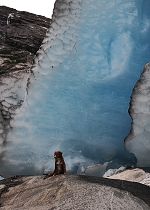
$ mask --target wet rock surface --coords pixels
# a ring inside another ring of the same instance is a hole
[[[43,40],[50,25],[50,19],[46,18],[42,16],[35,15],[27,12],[21,12],[14,9],[3,6],[0,6],[0,144],[3,145],[7,142],[6,141],[7,134],[11,126],[9,121],[13,119],[16,109],[22,105],[26,92],[27,87],[29,84],[29,75],[31,71],[31,67],[33,63],[33,59]]]
[[[61,209],[65,210],[82,209],[126,209],[130,210],[137,209],[146,210],[150,209],[149,205],[150,205],[148,197],[150,194],[150,188],[146,186],[136,183],[129,182],[117,180],[112,180],[101,178],[95,178],[84,176],[76,176],[60,175],[62,176],[51,177],[47,179],[43,180],[43,177],[39,176],[29,177],[21,177],[16,179],[16,186],[9,186],[9,182],[13,182],[10,180],[6,182],[6,180],[0,182],[1,185],[5,185],[7,189],[1,195],[0,201],[1,205],[1,209],[7,210],[8,209],[20,209],[18,210],[27,209],[40,209],[46,210],[51,209]],[[132,192],[132,191],[134,191],[134,196]]]

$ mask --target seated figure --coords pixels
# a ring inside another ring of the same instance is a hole
[[[53,173],[48,174],[43,178],[47,178],[51,176],[55,176],[61,174],[65,174],[66,172],[66,165],[62,154],[64,154],[60,151],[56,151],[54,154],[55,162],[55,168],[53,172]]]

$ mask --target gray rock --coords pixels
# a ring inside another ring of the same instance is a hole
[[[145,185],[150,186],[150,173],[148,173],[141,169],[137,168],[136,169],[126,170],[122,172],[115,174],[114,174],[111,176],[110,176],[106,178],[114,179],[125,180],[135,182],[141,183]]]
[[[0,191],[6,187],[5,185],[0,185]]]
[[[127,191],[127,185],[125,181],[121,184],[117,184],[117,180],[113,181],[108,179],[97,179],[86,177],[66,176],[62,175],[62,176],[51,177],[45,180],[41,177],[27,177],[21,178],[23,182],[19,185],[9,188],[7,192],[2,194],[0,199],[1,205],[1,210],[23,210],[27,209],[32,210],[36,209],[45,210],[51,209],[56,210],[80,210],[84,209],[91,210],[114,209],[137,210],[146,210],[150,209],[149,205],[139,198]],[[145,195],[148,187],[138,185],[138,194],[139,192],[143,195]],[[136,191],[135,185],[132,183],[130,183],[130,189],[132,185],[132,190]],[[124,186],[124,190],[122,190],[121,186]],[[114,185],[112,188],[112,182]],[[120,188],[118,187],[115,186],[120,186]]]

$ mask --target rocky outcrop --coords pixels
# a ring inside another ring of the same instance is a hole
[[[23,177],[21,178],[4,180],[0,182],[0,186],[2,191],[0,200],[1,208],[3,210],[35,210],[33,209],[40,210],[63,210],[71,210],[75,209],[78,210],[85,209],[89,210],[94,209],[94,210],[103,209],[120,209],[133,210],[140,209],[146,210],[150,209],[150,205],[149,198],[150,188],[141,184],[124,181],[104,179],[94,178],[82,176],[78,177],[74,176],[61,175],[61,176],[50,177],[50,178],[43,180],[43,177],[38,176],[32,177]]]
[[[150,115],[150,63],[149,63],[145,65],[145,67],[143,73],[142,73],[140,78],[137,82],[134,88],[132,93],[130,106],[129,111],[129,113],[132,119],[132,127],[130,133],[126,139],[125,140],[126,147],[130,152],[134,153],[137,159],[137,162],[138,166],[146,167],[150,167]]]
[[[42,16],[36,15],[26,12],[19,12],[17,10],[2,6],[0,8],[0,84],[1,88],[0,97],[0,145],[6,143],[6,137],[9,130],[11,128],[10,121],[14,116],[16,109],[21,106],[24,99],[26,93],[26,89],[29,83],[29,76],[34,57],[42,42],[45,36],[46,32],[50,25],[50,19],[46,18]]]
[[[137,169],[126,170],[122,172],[118,173],[108,177],[106,178],[114,179],[125,180],[133,182],[136,182],[147,185],[148,186],[150,186],[150,173],[146,172],[142,169],[136,168]]]

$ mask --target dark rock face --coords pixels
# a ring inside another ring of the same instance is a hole
[[[39,48],[45,36],[46,32],[50,25],[50,19],[40,16],[25,12],[20,12],[16,10],[2,6],[0,8],[0,58],[1,64],[0,71],[0,75],[7,73],[11,71],[21,70],[25,68],[25,66],[16,69],[15,64],[23,63],[23,64],[28,66],[32,61],[35,54]]]
[[[27,87],[29,83],[29,76],[34,57],[38,49],[39,49],[49,27],[51,22],[50,19],[46,18],[42,16],[35,15],[27,12],[20,12],[14,9],[9,8],[4,6],[0,6],[0,144],[5,144],[7,134],[9,129],[11,128],[10,121],[13,117],[17,108],[21,106],[22,102],[23,102]],[[2,152],[0,147],[0,153]]]

